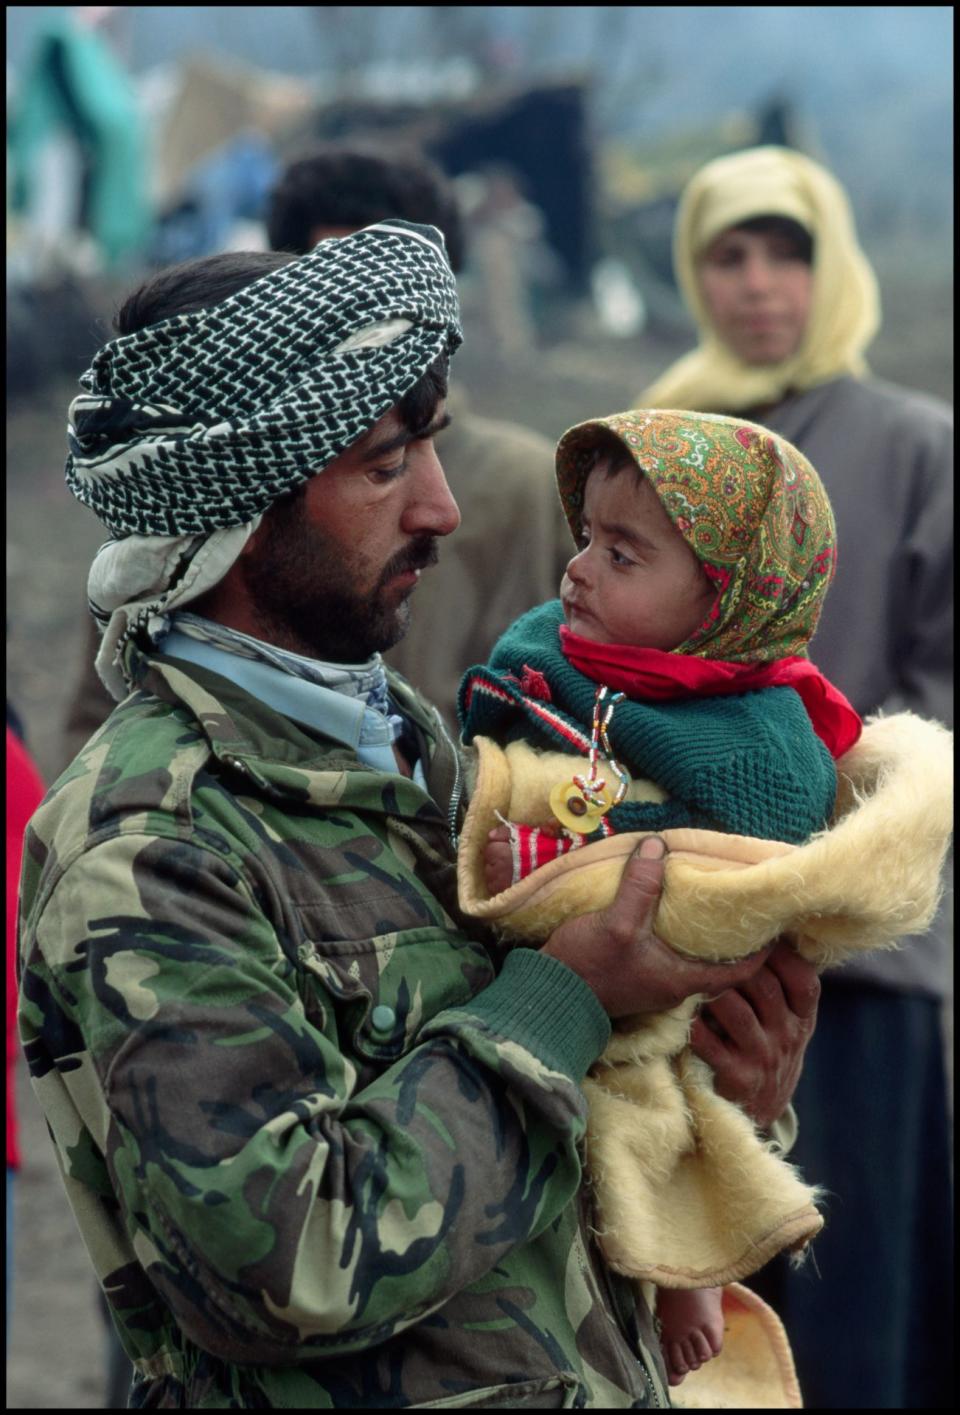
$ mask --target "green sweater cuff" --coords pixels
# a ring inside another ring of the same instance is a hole
[[[605,1048],[611,1033],[610,1021],[589,986],[565,964],[532,948],[518,947],[508,955],[499,976],[470,1002],[469,1013],[498,1033],[519,1043],[550,1069],[564,1072],[580,1085],[589,1068]]]

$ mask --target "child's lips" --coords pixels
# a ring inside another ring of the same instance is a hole
[[[564,611],[568,622],[572,617],[593,619],[595,617],[584,606],[577,602],[570,600],[564,600]]]

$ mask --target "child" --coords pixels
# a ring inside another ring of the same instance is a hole
[[[578,547],[561,582],[560,599],[529,612],[505,632],[486,666],[468,671],[460,690],[464,742],[482,733],[503,744],[522,739],[542,749],[570,748],[569,723],[591,737],[590,756],[551,797],[554,819],[505,823],[490,833],[484,864],[491,897],[555,856],[612,833],[691,826],[799,844],[828,825],[838,785],[833,760],[854,744],[862,726],[854,710],[808,661],[807,652],[835,566],[835,524],[824,489],[808,461],[786,441],[741,419],[684,412],[634,411],[580,425],[566,434],[556,450],[559,492]],[[657,1305],[670,1384],[674,1385],[722,1349],[721,1289],[660,1290]]]

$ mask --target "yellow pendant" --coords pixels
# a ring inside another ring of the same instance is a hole
[[[614,803],[614,794],[606,783],[600,792],[601,801],[598,805],[587,799],[582,789],[572,781],[557,783],[550,793],[549,804],[554,815],[564,828],[578,834],[586,835],[596,829],[602,818]]]

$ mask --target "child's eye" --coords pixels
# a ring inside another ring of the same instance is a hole
[[[628,566],[636,563],[614,547],[610,547],[610,554],[614,564],[624,566]]]

